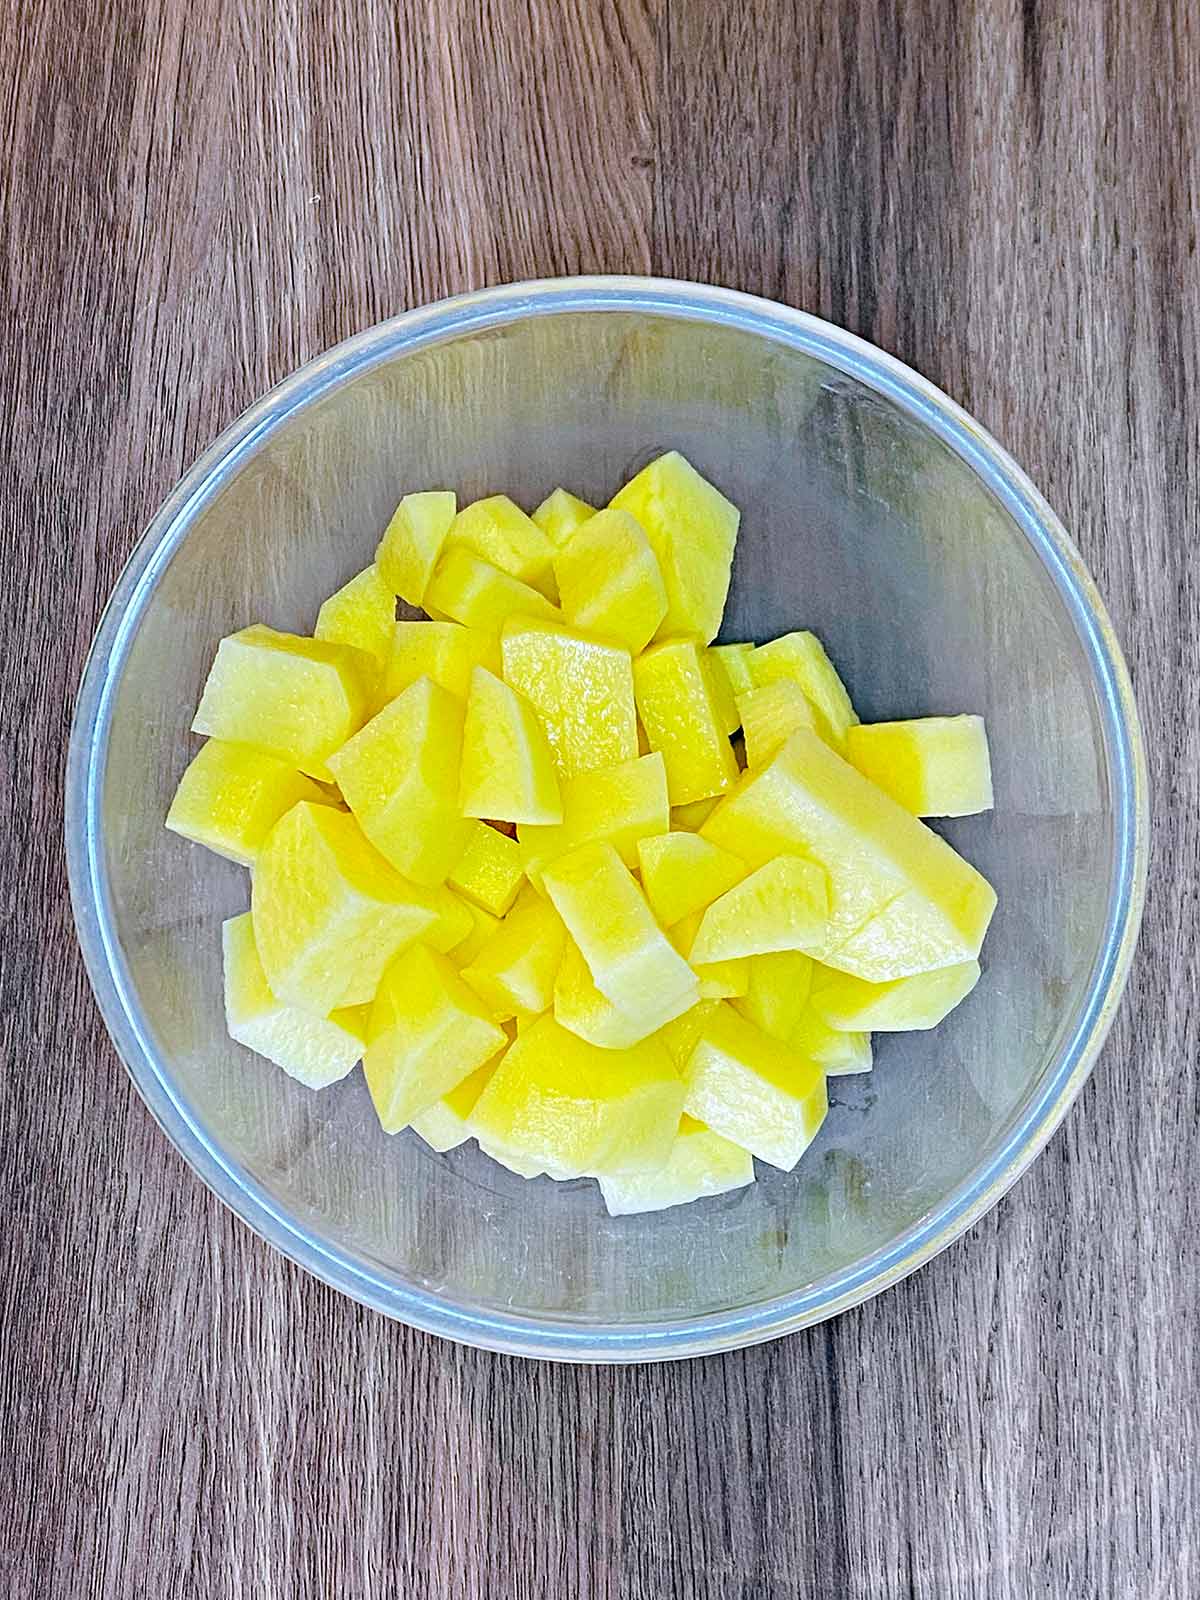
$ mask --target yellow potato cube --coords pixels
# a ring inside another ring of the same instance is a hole
[[[652,749],[660,751],[664,757],[671,805],[677,806],[714,796],[732,787],[738,779],[738,765],[714,703],[710,678],[703,665],[699,648],[693,640],[673,639],[651,647],[632,666],[637,708]]]
[[[501,648],[504,679],[530,702],[540,718],[553,751],[560,780],[633,759],[638,754],[631,654],[624,648],[603,643],[552,622],[526,619],[511,620],[502,631]]]
[[[802,727],[816,731],[816,719],[812,706],[798,683],[790,679],[781,679],[764,686],[751,689],[738,697],[738,702],[748,770],[765,766],[793,733]]]
[[[846,689],[818,638],[810,632],[802,631],[784,635],[757,648],[749,661],[749,672],[755,686],[762,687],[783,679],[790,679],[798,683],[812,706],[816,717],[817,733],[840,752],[845,750],[847,729],[859,720]]]
[[[882,983],[870,983],[846,973],[822,968],[814,975],[810,1005],[816,1016],[836,1030],[849,1032],[926,1030],[935,1027],[969,994],[979,980],[981,969],[976,959]]]
[[[452,491],[430,491],[404,496],[391,519],[377,548],[375,560],[384,581],[391,590],[411,605],[421,607],[456,514],[457,498]]]
[[[471,1137],[467,1119],[499,1063],[502,1051],[481,1066],[432,1105],[412,1116],[409,1125],[433,1151],[444,1152],[461,1145]]]
[[[471,919],[471,927],[465,938],[451,948],[448,952],[453,963],[461,970],[473,962],[500,925],[500,918],[467,899],[464,904]]]
[[[843,760],[813,733],[800,729],[765,768],[748,773],[705,822],[701,834],[756,866],[786,852],[800,853],[826,868],[830,899],[829,944],[818,956],[825,963],[877,983],[976,957],[995,906],[995,893],[985,879],[944,842]]]
[[[813,964],[811,958],[799,951],[788,950],[761,954],[749,958],[748,984],[744,996],[737,1000],[735,1009],[767,1035],[783,1042],[791,1040],[806,1013],[812,978]]]
[[[611,509],[600,512],[579,527],[559,549],[553,562],[562,608],[569,624],[623,646],[636,654],[650,641],[666,613],[667,597],[658,563],[638,522],[626,512]]]
[[[383,1131],[394,1134],[407,1125],[413,1116],[431,1106],[507,1046],[508,1038],[445,957],[418,943],[391,962],[383,976],[371,1010],[363,1070]]]
[[[283,633],[255,624],[221,640],[192,725],[192,732],[256,747],[314,778],[329,780],[328,758],[361,726],[369,713],[375,691],[375,668],[370,656],[350,646]]]
[[[831,1028],[810,1009],[806,1010],[799,1023],[787,1041],[792,1049],[820,1067],[828,1077],[871,1072],[873,1065],[873,1054],[870,1033],[865,1031],[839,1031]]]
[[[752,643],[731,643],[724,645],[715,645],[710,648],[709,656],[722,671],[730,692],[734,699],[754,687],[748,664],[756,648]]]
[[[741,715],[725,669],[712,649],[700,651],[700,662],[709,686],[710,695],[719,726],[728,737],[735,734],[741,726]]]
[[[562,546],[579,525],[596,515],[596,508],[561,487],[555,489],[537,508],[532,514],[532,518],[547,536],[556,549]]]
[[[330,759],[330,767],[346,801],[368,839],[403,875],[429,887],[443,882],[470,840],[471,822],[463,818],[457,804],[464,712],[463,702],[428,678],[422,678],[389,703]]]
[[[264,1057],[309,1088],[318,1089],[345,1077],[362,1057],[366,1032],[360,1008],[350,1008],[321,1018],[287,1005],[273,994],[257,952],[250,912],[227,920],[222,926],[225,1006],[229,1036]]]
[[[749,870],[744,862],[698,835],[686,832],[671,832],[640,839],[637,846],[637,857],[644,893],[660,924],[669,927],[696,912],[701,911],[743,878]]]
[[[286,1002],[323,1018],[338,1008],[363,1004],[373,998],[384,968],[397,953],[418,938],[451,947],[470,932],[470,916],[450,892],[430,892],[403,879],[368,842],[352,817],[330,806],[301,802],[281,818],[264,842],[257,859],[252,886],[252,907],[256,945],[273,992]]]
[[[510,908],[525,877],[517,841],[480,820],[472,830],[465,850],[449,873],[448,885],[466,898],[501,918]]]
[[[670,811],[670,822],[673,830],[698,832],[719,802],[720,796],[714,796],[681,806],[671,806]]]
[[[660,1024],[700,999],[698,979],[659,927],[639,887],[611,844],[587,844],[543,867],[543,885],[572,938],[579,947],[598,990],[618,1008],[636,1017],[657,1017]]]
[[[821,1126],[827,1111],[825,1074],[818,1066],[763,1033],[724,1003],[709,1016],[684,1071],[686,1112],[763,1161],[787,1171],[793,1169]]]
[[[754,1182],[753,1160],[748,1152],[684,1114],[667,1162],[656,1172],[599,1178],[599,1184],[608,1212],[613,1216],[655,1211],[690,1202],[698,1198],[726,1193]]]
[[[448,549],[440,561],[428,588],[425,609],[496,636],[510,617],[543,618],[550,621],[561,620],[561,612],[544,594],[483,560],[462,545]]]
[[[384,699],[393,699],[422,677],[428,677],[445,689],[463,699],[467,697],[473,672],[478,665],[497,673],[500,669],[498,640],[494,634],[454,622],[402,621],[394,624],[391,650],[384,677]]]
[[[483,1149],[499,1154],[518,1170],[546,1171],[559,1179],[654,1170],[668,1160],[681,1115],[684,1087],[664,1047],[652,1038],[625,1050],[602,1050],[561,1027],[552,1017],[541,1017],[509,1047],[467,1121]]]
[[[380,675],[384,671],[391,653],[396,619],[396,596],[382,578],[376,565],[372,564],[364,569],[323,602],[318,614],[313,636],[318,639],[355,646],[371,656]]]
[[[744,957],[704,962],[694,959],[694,946],[703,915],[703,911],[696,911],[685,917],[668,930],[668,936],[677,950],[689,963],[699,979],[701,1000],[717,1000],[743,996],[747,992],[749,980],[749,963]]]
[[[538,717],[526,699],[486,669],[478,666],[473,673],[466,709],[459,791],[460,810],[467,816],[525,824],[554,825],[562,822],[563,806],[553,755]]]
[[[463,977],[499,1021],[536,1015],[548,1010],[553,1002],[554,984],[562,959],[566,936],[564,927],[553,906],[527,886],[518,895],[514,905],[473,961],[462,969]]]
[[[538,590],[553,589],[553,544],[540,527],[506,495],[495,495],[474,502],[458,513],[447,538],[448,546],[465,548],[500,571]]]
[[[795,855],[781,855],[750,874],[714,902],[704,912],[692,951],[692,960],[701,962],[724,961],[777,951],[800,950],[810,955],[825,948],[828,930],[829,905],[826,874],[819,865]]]
[[[930,895],[926,886],[903,891],[843,942],[819,956],[824,964],[877,983],[953,964],[946,956],[952,955],[955,962],[971,960],[970,948],[980,946],[995,904],[994,890],[983,879],[981,889],[971,879],[963,901],[947,911],[948,931],[944,924],[930,926]]]
[[[555,982],[553,1009],[556,1020],[565,1028],[600,1048],[623,1049],[636,1044],[656,1031],[668,1019],[660,1015],[634,1016],[621,1011],[596,988],[586,963],[574,941],[568,938]]]
[[[994,803],[988,742],[982,717],[963,715],[952,717],[934,717],[854,726],[847,731],[847,756],[852,764],[915,816],[949,817],[969,815],[992,809]]]
[[[564,781],[561,787],[563,813],[561,824],[547,826],[519,825],[518,835],[525,872],[533,884],[540,885],[543,866],[586,843],[608,842],[616,849],[624,864],[632,868],[638,866],[638,845],[643,838],[666,833],[669,823],[668,801],[665,768],[660,754],[652,754]]]
[[[706,645],[715,636],[721,624],[740,517],[739,511],[680,454],[672,450],[649,464],[613,497],[612,507],[629,512],[641,525],[658,560],[668,595],[668,609],[658,636],[697,635]]]
[[[328,795],[319,785],[276,758],[255,747],[214,739],[205,742],[184,773],[166,817],[166,828],[242,865],[252,865],[266,836],[279,818],[301,800],[328,804]]]

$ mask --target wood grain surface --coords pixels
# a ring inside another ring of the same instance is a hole
[[[5,0],[0,45],[0,433],[2,900],[0,955],[0,1592],[10,1600],[86,1597],[566,1597],[691,1600],[1193,1597],[1200,1593],[1198,914],[1200,903],[1200,297],[1197,251],[1200,13],[1194,0],[591,0],[450,0],[391,8],[368,0]],[[509,278],[602,270],[702,278],[779,298],[847,325],[912,363],[974,412],[1024,463],[1076,534],[1126,643],[1148,733],[1155,813],[1151,895],[1130,994],[1094,1076],[1046,1153],[995,1212],[917,1276],[834,1323],[761,1349],[671,1367],[562,1369],[478,1354],[408,1331],[342,1300],[262,1245],[199,1185],[152,1123],[108,1045],[74,947],[60,839],[63,765],[71,702],[102,605],[141,528],[190,459],[249,402],[312,353],[389,314],[437,296]]]

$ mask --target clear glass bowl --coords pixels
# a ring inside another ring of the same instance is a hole
[[[83,680],[71,740],[66,827],[73,901],[84,958],[114,1042],[151,1111],[198,1174],[263,1237],[336,1288],[407,1323],[472,1344],[528,1355],[618,1361],[679,1357],[765,1340],[834,1314],[896,1281],[943,1247],[995,1202],[1046,1142],[1090,1069],[1120,995],[1141,912],[1147,823],[1141,742],[1127,674],[1099,597],[1060,524],[1020,470],[972,420],[920,377],[860,340],[802,313],[714,288],[639,279],[576,279],[497,288],[409,313],[342,344],[288,379],[226,432],[176,489],[139,544],[108,606]],[[381,1133],[360,1073],[315,1095],[227,1040],[222,1016],[219,921],[247,905],[246,874],[165,831],[162,817],[192,748],[188,726],[218,638],[252,620],[308,632],[320,599],[368,561],[385,520],[403,491],[449,484],[464,498],[503,489],[530,506],[560,482],[596,501],[666,447],[678,447],[743,508],[742,530],[722,637],[759,640],[804,625],[824,638],[865,719],[971,710],[987,716],[996,774],[996,812],[947,824],[944,832],[998,887],[999,904],[976,993],[935,1033],[880,1037],[873,1074],[833,1081],[833,1108],[815,1144],[790,1175],[762,1167],[755,1186],[665,1213],[609,1219],[593,1183],[523,1182],[468,1147],[436,1156],[414,1135]]]

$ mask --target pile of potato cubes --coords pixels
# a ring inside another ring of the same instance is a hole
[[[322,605],[312,638],[253,625],[221,641],[192,729],[209,737],[181,779],[167,826],[252,869],[251,911],[224,924],[225,998],[230,1035],[314,1089],[344,1077],[360,1060],[383,1129],[412,1128],[439,1152],[474,1138],[485,1152],[523,1176],[597,1177],[611,1213],[657,1209],[752,1183],[753,1158],[791,1170],[826,1116],[826,1076],[871,1069],[870,1031],[932,1027],[972,989],[995,897],[987,881],[918,817],[972,813],[992,804],[984,726],[973,715],[864,726],[814,634],[717,646],[740,512],[677,452],[652,460],[600,511],[559,488],[530,517],[502,494],[459,508],[450,491],[407,495],[385,531],[373,562]],[[397,621],[397,596],[429,620]]]

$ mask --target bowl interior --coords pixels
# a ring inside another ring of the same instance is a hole
[[[635,1350],[658,1330],[803,1295],[819,1309],[827,1283],[893,1247],[989,1165],[1077,1022],[1101,954],[1114,870],[1112,777],[1092,665],[1062,595],[1016,522],[971,466],[901,405],[800,347],[721,322],[613,310],[542,315],[435,335],[418,348],[385,348],[251,440],[178,513],[172,542],[132,594],[108,659],[104,705],[89,752],[99,811],[100,913],[120,996],[153,1069],[135,1067],[155,1108],[186,1123],[188,1154],[255,1221],[340,1283],[386,1309],[428,1322],[421,1305],[441,1304],[471,1340],[521,1345],[510,1329],[525,1320],[554,1346]],[[386,517],[406,490],[453,485],[462,499],[503,489],[530,506],[559,482],[600,503],[653,454],[679,447],[743,509],[742,529],[722,638],[761,640],[797,626],[820,632],[865,719],[970,711],[988,718],[996,780],[995,814],[948,823],[942,831],[996,884],[1000,899],[978,989],[939,1031],[878,1038],[874,1073],[831,1081],[833,1108],[814,1146],[790,1175],[760,1166],[758,1183],[739,1193],[640,1218],[608,1219],[593,1183],[522,1182],[468,1147],[436,1156],[413,1134],[382,1134],[360,1073],[316,1095],[226,1039],[221,999],[219,922],[248,905],[247,875],[164,831],[163,814],[195,743],[186,731],[218,638],[251,620],[308,632],[321,598],[369,561]]]

